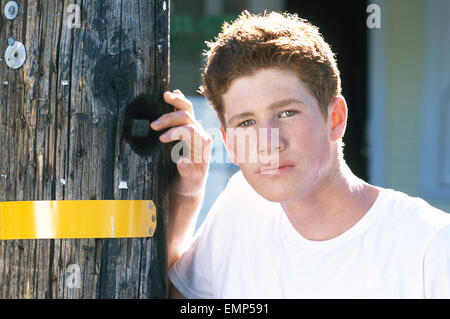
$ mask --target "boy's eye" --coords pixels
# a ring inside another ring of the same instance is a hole
[[[240,127],[248,127],[255,123],[255,121],[253,120],[247,120],[243,122],[238,125]]]
[[[281,113],[281,117],[290,117],[297,113],[296,111],[290,110],[286,110],[288,111],[284,111]]]

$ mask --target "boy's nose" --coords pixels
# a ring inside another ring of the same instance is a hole
[[[276,127],[264,127],[258,129],[258,153],[264,155],[270,155],[274,152],[280,152],[285,149],[286,145],[284,139],[280,137],[280,129]]]

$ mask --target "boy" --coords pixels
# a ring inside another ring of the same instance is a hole
[[[172,191],[168,241],[171,297],[211,298],[450,298],[450,216],[420,200],[392,190],[372,186],[356,177],[345,163],[342,154],[342,141],[347,121],[347,105],[341,93],[339,72],[331,49],[314,26],[294,15],[273,13],[255,16],[245,12],[230,25],[225,25],[215,42],[209,44],[202,91],[214,107],[220,120],[222,136],[231,158],[242,169],[231,178],[226,188],[216,201],[196,236],[191,240],[196,219],[203,197],[211,149],[211,139],[195,120],[192,104],[178,91],[164,93],[165,101],[176,107],[177,111],[164,115],[151,125],[154,130],[172,128],[160,138],[162,142],[176,141],[182,129],[190,133],[182,137],[191,148],[191,160],[197,151],[204,155],[202,161],[179,160],[177,166],[180,176]],[[267,132],[245,147],[245,160],[238,161],[240,143],[235,143],[235,139],[252,130]],[[257,161],[248,160],[252,151],[257,153]]]

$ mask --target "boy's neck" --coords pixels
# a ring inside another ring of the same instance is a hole
[[[331,239],[336,237],[348,230],[360,220],[367,212],[373,204],[378,196],[379,190],[375,187],[363,181],[354,175],[345,162],[341,160],[333,175],[329,176],[327,180],[321,183],[314,193],[304,197],[282,202],[281,204],[288,218],[298,233],[302,235],[305,239],[320,241]]]

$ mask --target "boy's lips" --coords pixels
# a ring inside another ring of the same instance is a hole
[[[263,166],[258,169],[257,174],[267,176],[277,176],[282,175],[289,172],[293,170],[295,166],[293,163],[279,163],[281,164],[275,167],[273,166]]]

